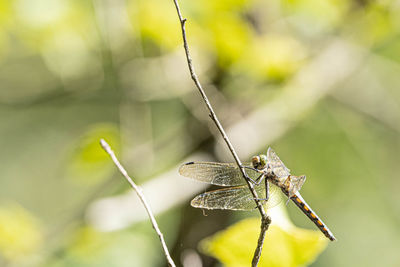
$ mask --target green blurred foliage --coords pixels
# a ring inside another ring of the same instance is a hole
[[[119,134],[118,129],[115,125],[99,124],[101,125],[92,125],[90,129],[87,130],[80,139],[77,139],[77,145],[72,146],[76,149],[72,153],[70,161],[67,165],[69,174],[67,175],[80,184],[87,184],[91,185],[105,179],[111,175],[114,169],[114,165],[110,161],[109,157],[103,150],[99,149],[99,140],[103,138],[105,140],[112,146],[115,153],[119,154],[120,150]]]
[[[301,43],[287,36],[281,35],[271,35],[255,41],[250,49],[251,52],[246,57],[242,58],[237,67],[236,71],[240,73],[245,73],[256,79],[262,79],[266,76],[272,81],[280,82],[297,71],[301,65],[306,56],[306,52]]]
[[[34,216],[17,204],[9,204],[0,206],[0,255],[6,260],[18,264],[25,261],[40,249],[43,241],[43,236],[40,223],[38,221]]]
[[[164,12],[167,10],[172,9],[170,3],[166,1],[144,1],[131,1],[130,11],[132,12],[130,17],[134,25],[140,25],[139,32],[143,37],[145,39],[149,39],[164,49],[171,50],[178,46],[181,41],[181,37],[176,34],[176,29],[177,21],[175,17],[171,16],[170,12]]]
[[[130,228],[106,233],[87,223],[86,213],[88,206],[97,199],[116,196],[127,191],[127,185],[116,172],[108,157],[97,143],[101,137],[107,140],[138,183],[144,183],[176,166],[187,156],[197,151],[214,154],[215,129],[210,122],[190,79],[183,53],[179,22],[172,1],[150,0],[109,1],[49,0],[0,0],[0,214],[0,266],[163,266],[164,262],[158,240],[147,222],[136,223]],[[400,213],[398,152],[400,148],[399,38],[400,26],[400,5],[395,1],[366,1],[332,0],[327,1],[259,0],[181,1],[195,68],[221,119],[222,124],[228,128],[246,120],[247,116],[273,104],[276,99],[296,93],[304,81],[296,79],[301,71],[314,63],[325,47],[338,40],[354,46],[366,56],[356,71],[338,83],[328,92],[313,92],[322,99],[289,119],[262,126],[279,133],[253,152],[263,152],[271,144],[294,174],[307,174],[307,182],[302,189],[302,194],[338,237],[337,245],[330,246],[313,261],[326,245],[317,232],[298,229],[288,233],[273,225],[268,234],[284,241],[275,241],[270,251],[294,266],[304,264],[315,266],[398,266],[400,261],[398,254]],[[249,214],[222,212],[203,217],[201,212],[188,207],[189,200],[161,215],[161,225],[177,263],[184,249],[196,249],[199,241]],[[258,231],[258,222],[254,227],[238,224],[227,230],[225,238],[215,237],[207,251],[230,266],[232,260],[249,262],[250,252],[226,247],[239,243],[252,250],[255,244],[244,233]],[[288,205],[295,225],[308,228],[314,227],[294,206]],[[201,254],[205,267],[216,263]],[[263,261],[269,261],[269,250],[265,248]],[[319,74],[317,70],[312,76],[318,82]],[[242,136],[242,140],[253,141],[250,136]],[[289,125],[283,132],[280,125]],[[288,104],[286,110],[297,108]]]

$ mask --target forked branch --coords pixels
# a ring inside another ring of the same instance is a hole
[[[194,70],[193,64],[188,45],[185,26],[187,20],[183,17],[177,0],[173,0],[175,5],[181,26],[183,42],[185,52],[190,73],[191,77],[194,82],[204,101],[209,111],[209,115],[213,121],[216,125],[223,138],[236,162],[254,198],[257,207],[261,215],[262,219],[261,226],[261,230],[256,250],[255,251],[252,262],[252,266],[257,266],[260,258],[265,235],[271,221],[267,215],[259,198],[254,188],[252,183],[246,173],[239,158],[227,136],[213,109],[212,105],[210,103]]]
[[[130,184],[137,194],[144,206],[149,217],[153,227],[159,237],[167,262],[169,267],[175,267],[175,264],[170,255],[167,247],[162,233],[159,228],[151,209],[144,196],[140,187],[137,186],[130,177],[127,172],[121,164],[113,151],[107,142],[101,138],[100,143],[102,147],[109,155],[120,172]]]

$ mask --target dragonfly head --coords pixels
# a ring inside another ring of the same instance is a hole
[[[257,169],[261,170],[265,168],[267,164],[267,159],[266,155],[262,155],[264,154],[252,157],[252,164],[255,169]]]

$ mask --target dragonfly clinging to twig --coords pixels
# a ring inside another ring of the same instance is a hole
[[[264,203],[264,205],[267,209],[275,206],[279,203],[281,198],[277,196],[280,190],[298,206],[301,210],[320,230],[326,237],[332,241],[336,240],[333,234],[304,200],[299,192],[306,179],[306,176],[295,176],[290,174],[290,170],[286,167],[273,150],[269,148],[266,155],[260,155],[252,157],[252,162],[243,164],[247,174],[253,184],[258,196]],[[212,191],[206,192],[197,196],[191,201],[191,205],[196,208],[211,209],[244,210],[251,210],[255,208],[255,204],[254,199],[247,185],[237,164],[233,163],[201,162],[188,162],[180,167],[179,172],[182,175],[203,182],[216,185],[229,187]]]

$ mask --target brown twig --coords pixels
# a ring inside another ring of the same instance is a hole
[[[130,184],[137,194],[144,206],[147,212],[153,227],[158,235],[164,251],[164,254],[167,260],[168,265],[171,267],[175,267],[175,264],[170,255],[164,239],[163,235],[158,226],[150,207],[147,202],[142,192],[141,188],[136,185],[130,177],[127,172],[121,164],[113,151],[106,141],[101,138],[100,143],[102,147],[109,155],[120,172],[126,179]]]
[[[252,266],[257,266],[260,258],[265,235],[271,221],[269,217],[266,213],[262,205],[254,188],[252,183],[246,173],[239,158],[227,136],[212,107],[207,97],[195,72],[190,54],[186,35],[185,24],[187,20],[183,18],[177,0],[173,0],[175,5],[180,22],[181,26],[184,48],[191,77],[200,93],[209,111],[209,115],[210,117],[216,125],[223,138],[236,162],[253,196],[258,209],[262,217],[261,230],[256,249],[253,258],[252,262]]]

